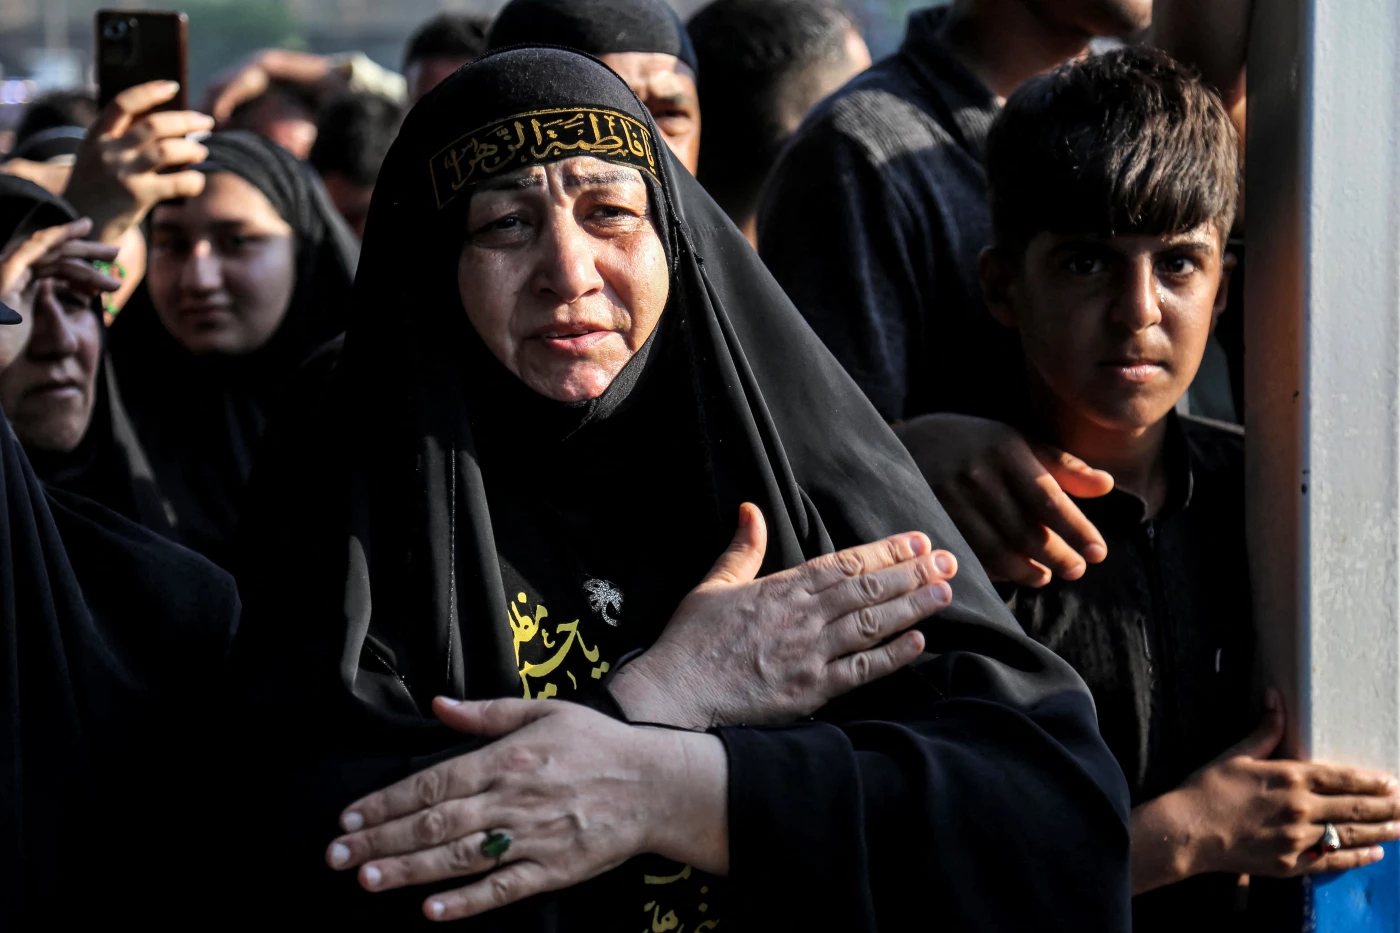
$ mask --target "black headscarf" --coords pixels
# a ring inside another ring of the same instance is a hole
[[[343,355],[318,415],[275,427],[258,474],[238,572],[247,611],[234,656],[247,733],[240,790],[263,822],[287,828],[262,876],[282,879],[321,920],[353,927],[414,922],[423,890],[369,896],[321,862],[338,810],[361,794],[474,744],[434,723],[430,697],[562,696],[619,716],[603,684],[626,650],[647,647],[732,536],[739,502],[758,503],[770,528],[765,574],[838,549],[917,528],[960,559],[953,606],[924,625],[930,651],[916,666],[843,698],[808,723],[777,729],[728,728],[731,877],[724,881],[641,858],[589,883],[479,918],[472,929],[513,931],[634,929],[641,921],[761,929],[896,930],[918,922],[949,930],[1127,929],[1127,801],[1122,776],[1098,735],[1087,689],[1068,666],[1023,635],[894,435],[799,316],[735,227],[657,140],[654,124],[623,82],[595,60],[559,49],[524,48],[493,54],[459,71],[416,105],[387,159],[374,196]],[[597,401],[568,406],[537,397],[490,356],[462,313],[456,274],[471,186],[494,173],[583,153],[635,167],[647,182],[671,271],[670,299],[656,334]]]
[[[146,924],[171,916],[165,894],[179,895],[183,871],[171,852],[187,851],[193,842],[178,835],[177,823],[187,827],[196,767],[189,750],[205,712],[198,698],[224,659],[237,617],[238,603],[232,579],[196,555],[80,497],[45,488],[35,476],[6,419],[0,413],[0,875],[0,929],[34,929],[59,923],[81,929],[139,919]]]
[[[65,453],[27,450],[30,462],[40,478],[51,485],[84,496],[166,537],[175,537],[171,514],[156,484],[154,474],[124,407],[107,348],[104,326],[104,345],[95,379],[93,404],[89,424],[76,449]],[[77,213],[64,199],[31,182],[10,176],[0,176],[0,244],[45,228],[65,224],[77,218]],[[100,322],[102,307],[96,298],[90,306]]]
[[[215,133],[205,141],[209,160],[196,168],[205,173],[230,172],[246,180],[263,193],[292,229],[296,244],[296,280],[285,318],[265,346],[251,353],[237,357],[194,356],[181,347],[160,322],[145,282],[137,289],[111,329],[111,347],[126,404],[162,490],[172,505],[180,541],[222,563],[257,443],[291,376],[313,351],[342,331],[358,253],[354,238],[309,170],[281,147],[249,132]]]
[[[488,49],[495,50],[523,44],[560,46],[599,56],[615,53],[640,52],[672,55],[698,73],[698,61],[687,31],[674,10],[663,0],[511,0],[500,11],[492,25],[488,37]]]

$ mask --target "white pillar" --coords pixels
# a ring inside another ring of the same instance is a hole
[[[1257,0],[1249,63],[1246,297],[1248,513],[1256,614],[1266,678],[1286,689],[1291,709],[1290,752],[1400,773],[1400,347],[1400,5],[1393,0]],[[1318,930],[1400,931],[1394,900],[1400,893],[1400,851],[1389,845],[1386,860],[1371,869],[1319,883],[1312,890]]]

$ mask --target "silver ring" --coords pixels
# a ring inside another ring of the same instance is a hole
[[[1321,855],[1340,850],[1342,845],[1339,833],[1335,825],[1328,821],[1324,826],[1323,833],[1315,847]]]

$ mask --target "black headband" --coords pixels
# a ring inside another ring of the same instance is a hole
[[[463,190],[494,174],[577,156],[588,156],[635,168],[657,178],[656,153],[650,129],[641,121],[618,111],[599,107],[574,107],[531,111],[510,116],[464,134],[433,156],[431,163],[433,185],[439,210],[456,198]]]

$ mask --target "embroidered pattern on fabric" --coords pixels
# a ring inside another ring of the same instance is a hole
[[[620,621],[618,617],[622,609],[623,595],[610,581],[593,578],[586,578],[583,585],[588,595],[589,606],[596,613],[610,626],[617,627]]]
[[[588,156],[627,165],[657,176],[655,151],[650,130],[645,124],[620,112],[595,108],[570,108],[528,112],[505,118],[464,134],[434,155],[429,164],[438,209],[442,209],[459,195],[462,189],[495,174],[574,155]]]

